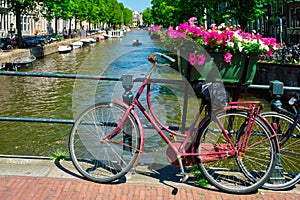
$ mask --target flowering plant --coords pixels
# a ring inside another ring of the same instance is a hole
[[[237,27],[226,27],[225,24],[218,26],[214,24],[210,26],[210,29],[207,29],[203,26],[196,26],[194,22],[198,19],[193,17],[188,20],[189,21],[179,25],[176,30],[170,29],[165,33],[161,34],[161,40],[170,40],[179,38],[190,39],[194,40],[204,48],[209,51],[220,52],[224,52],[224,62],[230,63],[232,58],[234,54],[239,53],[249,54],[254,53],[256,54],[272,56],[272,51],[278,49],[279,45],[275,38],[267,37],[263,37],[259,34],[249,33],[243,31]],[[156,27],[152,27],[152,31],[159,31],[159,27],[155,26]],[[175,41],[174,47],[177,45]]]

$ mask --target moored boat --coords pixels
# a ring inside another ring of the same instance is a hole
[[[98,38],[99,41],[105,40],[106,39],[104,35],[99,35]]]
[[[83,46],[87,46],[91,43],[90,42],[89,38],[84,38],[80,40],[83,44]]]
[[[29,56],[21,57],[14,60],[13,63],[16,65],[21,67],[22,66],[27,66],[25,67],[31,66],[36,59],[37,58],[33,55],[31,55]]]
[[[18,68],[23,67],[28,67],[32,66],[33,63],[36,59],[37,58],[33,55],[28,56],[20,57],[16,59],[11,62],[9,62],[2,64],[1,69],[8,71],[17,71]]]
[[[68,53],[72,51],[72,46],[59,46],[58,51],[60,53]]]
[[[88,46],[89,45],[97,42],[98,41],[93,38],[84,38],[79,41],[83,42],[83,46]]]
[[[71,43],[71,44],[73,48],[81,48],[83,46],[83,42],[79,41],[78,41]]]

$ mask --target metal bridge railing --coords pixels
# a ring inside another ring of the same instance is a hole
[[[122,81],[122,84],[125,91],[123,95],[123,100],[126,99],[130,99],[127,96],[129,95],[128,90],[128,84],[133,84],[133,82],[141,82],[145,79],[141,78],[137,78],[133,80],[130,79],[134,76],[130,75],[123,75],[121,78],[117,77],[109,77],[97,75],[87,74],[88,75],[80,74],[65,74],[61,73],[41,72],[23,72],[5,71],[1,71],[0,69],[0,75],[11,76],[20,76],[37,77],[60,78],[81,79],[85,79],[107,81]],[[32,118],[12,117],[8,117],[0,116],[0,121],[28,122],[49,123],[72,124],[74,124],[74,120],[63,119],[47,118]],[[179,84],[184,84],[184,81],[178,80],[153,79],[151,79],[151,82],[156,83]],[[178,130],[180,128],[176,126],[170,126],[169,128],[174,130]],[[124,101],[128,104],[129,102]]]
[[[89,79],[107,81],[122,81],[122,84],[125,91],[123,95],[123,100],[129,99],[128,95],[132,94],[130,90],[133,87],[129,86],[135,82],[141,82],[145,79],[141,78],[132,79],[133,75],[124,75],[120,78],[121,77],[109,77],[97,75],[69,74],[58,73],[40,72],[23,72],[1,71],[0,69],[0,75],[11,76],[19,76],[38,77],[61,78],[84,79]],[[74,120],[59,119],[47,118],[26,118],[10,117],[6,117],[0,116],[0,121],[9,121],[28,122],[51,123],[73,124]],[[183,85],[187,83],[182,80],[178,80],[156,79],[151,79],[151,82],[156,83],[177,84],[181,84]],[[249,88],[258,89],[268,89],[271,87],[268,85],[249,85]],[[300,87],[296,87],[282,86],[283,89],[286,90],[300,91]],[[183,113],[182,122],[182,128],[184,131],[185,127],[186,113]],[[187,105],[188,92],[184,91],[185,95],[184,96],[185,105]],[[176,126],[172,126],[171,129],[176,130],[180,128]],[[128,104],[129,102],[124,101]]]

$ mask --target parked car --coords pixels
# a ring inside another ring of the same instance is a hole
[[[43,45],[46,44],[50,43],[50,39],[49,41],[46,37],[42,36],[33,36],[33,40],[34,39],[39,42],[39,44]]]
[[[0,38],[0,49],[5,50],[12,50],[13,48],[12,42],[10,38]]]
[[[31,36],[23,36],[22,39],[23,43],[25,47],[32,47],[36,46],[40,44],[39,40],[38,40]]]

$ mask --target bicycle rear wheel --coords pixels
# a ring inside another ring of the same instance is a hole
[[[129,114],[124,123],[119,128],[117,133],[112,135],[105,139],[102,139],[113,131],[117,126],[124,115],[127,108],[115,103],[99,103],[85,110],[76,120],[70,134],[69,141],[69,150],[72,161],[77,170],[86,178],[93,181],[103,183],[115,181],[126,174],[133,166],[139,153],[141,143],[140,130],[137,122],[135,118],[132,114]]]
[[[222,191],[230,193],[245,194],[254,192],[268,180],[274,167],[276,149],[274,141],[270,137],[272,134],[265,124],[261,120],[257,119],[254,124],[253,129],[245,154],[235,155],[224,154],[222,155],[210,155],[202,156],[197,158],[198,167],[202,173],[211,184]],[[232,150],[232,148],[229,144],[217,122],[213,120],[213,121],[207,123],[200,131],[197,139],[196,148],[196,152],[200,152],[206,154],[210,152],[224,152]],[[247,112],[234,110],[228,110],[215,115],[218,117],[231,140],[237,149],[239,149],[241,140],[244,136],[248,121],[248,116]]]
[[[275,169],[275,171],[272,175],[270,179],[263,187],[269,189],[276,190],[280,190],[289,189],[299,182],[300,178],[300,162],[299,164],[300,156],[300,124],[298,123],[294,130],[291,130],[295,117],[296,117],[282,111],[282,113],[272,112],[266,112],[261,114],[272,124],[276,123],[277,128],[275,130],[279,136],[278,137],[280,145],[280,152]]]

